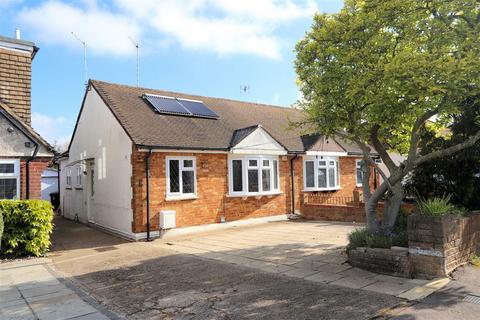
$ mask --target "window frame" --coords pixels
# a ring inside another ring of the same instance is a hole
[[[341,189],[341,182],[340,157],[336,156],[323,156],[304,156],[302,161],[303,167],[303,191],[333,191]],[[314,187],[307,187],[306,162],[313,162],[314,182]],[[326,175],[326,187],[318,187],[319,168],[325,169]],[[333,168],[335,173],[334,177],[336,181],[335,185],[329,188],[330,182],[329,172],[330,168]],[[320,166],[318,161],[325,161],[325,165]],[[329,163],[334,160],[334,164],[333,166]]]
[[[363,169],[361,165],[361,164],[363,160],[359,159],[356,159],[355,162],[355,169],[356,187],[363,187]],[[360,182],[358,179],[358,170],[361,170],[362,174],[362,179]]]
[[[66,168],[65,166],[65,182],[66,188],[71,188],[72,186],[72,179],[71,172],[72,174],[71,166],[67,166]]]
[[[14,172],[12,173],[0,173],[0,179],[11,179],[11,180],[15,179],[16,181],[16,197],[12,199],[20,199],[20,189],[21,191],[20,185],[21,181],[20,176],[20,159],[0,159],[0,164],[13,164],[14,166]]]
[[[165,160],[166,162],[166,199],[169,200],[193,199],[197,199],[197,175],[196,156],[167,156]],[[175,160],[179,161],[179,192],[170,192],[170,160]],[[182,172],[184,171],[192,171],[194,176],[194,193],[183,193],[183,179]],[[190,160],[193,162],[192,167],[184,167],[184,160]]]
[[[280,182],[280,161],[278,156],[274,155],[236,155],[232,156],[229,156],[228,163],[228,195],[235,197],[260,196],[276,195],[281,193]],[[241,161],[242,165],[242,191],[234,191],[233,187],[234,183],[233,178],[233,161]],[[250,170],[256,170],[258,178],[258,192],[248,192],[249,185],[248,172]],[[263,191],[263,170],[269,170],[270,174],[269,181],[270,191]],[[257,161],[257,166],[251,166],[249,162],[253,160]],[[264,166],[264,160],[268,160],[268,166]],[[275,171],[275,163],[277,167]],[[275,188],[275,183],[278,186]],[[276,178],[274,177],[276,172]]]
[[[83,166],[79,164],[80,165],[75,166],[75,179],[76,177],[75,183],[75,187],[76,189],[80,189],[83,188],[83,177],[82,179],[83,173]]]

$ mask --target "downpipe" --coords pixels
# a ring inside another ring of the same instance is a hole
[[[152,149],[149,149],[149,150],[145,158],[145,162],[146,182],[146,205],[147,225],[147,234],[146,241],[150,242],[150,241],[154,240],[150,238],[150,192],[149,188],[150,172],[150,160],[152,153]]]

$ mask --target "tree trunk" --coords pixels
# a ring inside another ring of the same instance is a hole
[[[401,182],[399,182],[393,185],[386,198],[385,201],[383,213],[381,230],[385,235],[389,235],[392,233],[402,202],[404,195],[404,189]]]
[[[375,201],[371,198],[365,202],[365,209],[367,221],[367,227],[369,231],[374,232],[378,232],[379,230],[379,226],[376,215],[377,213],[377,209],[378,201]]]

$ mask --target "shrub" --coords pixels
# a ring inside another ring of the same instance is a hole
[[[3,233],[4,227],[3,218],[3,216],[0,210],[0,251],[1,249],[1,245]]]
[[[420,214],[428,216],[442,216],[451,213],[456,209],[454,205],[450,203],[451,195],[446,195],[448,196],[436,197],[429,199],[420,199],[417,204],[417,207],[420,213]]]
[[[41,256],[48,251],[50,244],[50,235],[53,229],[52,218],[53,220],[53,212],[51,204],[47,201],[39,200],[2,200],[0,203],[0,212],[3,216],[4,222],[4,232],[2,240],[2,247],[0,253],[4,256],[11,256],[15,257],[27,255]]]
[[[408,238],[406,230],[396,233],[390,235],[386,235],[381,233],[373,233],[369,231],[365,228],[355,230],[348,235],[349,242],[347,246],[347,250],[357,249],[357,247],[380,248],[389,248],[393,246],[400,246],[404,247],[408,246]]]

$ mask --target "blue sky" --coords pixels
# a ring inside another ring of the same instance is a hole
[[[13,36],[15,27],[21,28],[22,39],[33,41],[40,49],[33,63],[32,88],[32,124],[48,141],[61,143],[69,139],[82,101],[85,82],[82,45],[71,35],[72,31],[87,42],[88,78],[135,85],[136,81],[136,66],[135,49],[129,37],[140,43],[140,86],[287,106],[293,103],[298,97],[293,66],[295,44],[310,26],[314,11],[337,12],[342,6],[342,0],[307,0],[303,1],[279,0],[115,0],[108,1],[91,0],[65,1],[0,0],[0,35]],[[250,87],[249,94],[242,94],[239,89],[243,84]]]

